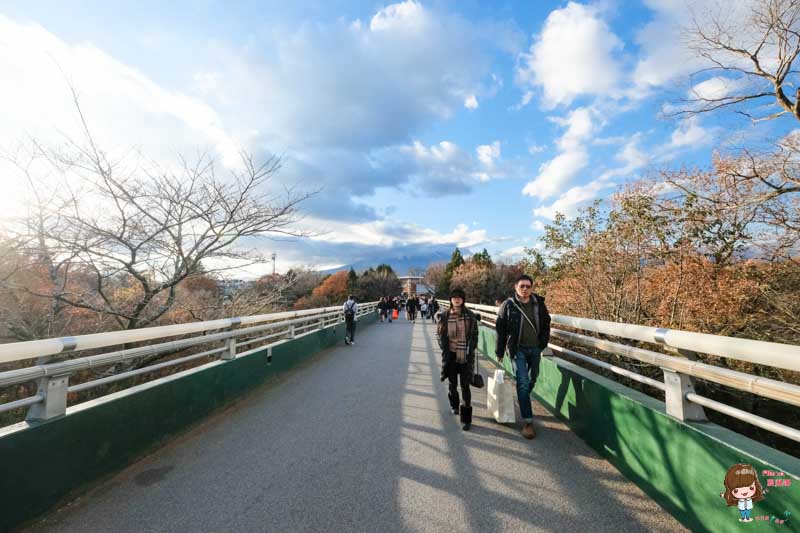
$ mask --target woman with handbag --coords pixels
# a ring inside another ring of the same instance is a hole
[[[476,315],[465,306],[465,292],[459,288],[454,288],[450,294],[450,308],[442,314],[442,318],[437,327],[437,333],[439,345],[442,350],[442,364],[441,381],[449,379],[449,399],[452,412],[460,415],[463,430],[469,430],[472,422],[472,413],[470,385],[473,380],[476,348],[478,343],[478,320]],[[460,405],[457,381],[459,380],[464,403]]]

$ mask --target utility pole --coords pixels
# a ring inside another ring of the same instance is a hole
[[[276,273],[276,254],[274,251],[271,256],[271,257],[273,264],[273,277]]]

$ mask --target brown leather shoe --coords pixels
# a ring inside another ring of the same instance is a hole
[[[522,435],[527,439],[531,439],[535,438],[536,434],[532,423],[526,423],[524,427],[523,426]]]

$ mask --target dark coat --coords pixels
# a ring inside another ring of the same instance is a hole
[[[449,350],[448,324],[448,320],[451,309],[448,309],[440,313],[440,320],[437,326],[437,336],[439,345],[442,351],[442,362],[440,380],[445,381],[448,375],[449,366],[456,363],[454,353]],[[466,317],[467,335],[468,347],[466,361],[470,374],[474,371],[475,353],[478,343],[479,327],[479,320],[477,315],[465,307],[462,307],[462,312]]]
[[[413,299],[408,299],[406,303],[406,307],[407,311],[412,312],[414,312],[417,308],[417,300],[412,298]]]
[[[522,332],[522,313],[518,307],[520,303],[515,294],[500,305],[496,319],[496,342],[495,355],[499,358],[504,357],[506,346],[510,354],[516,354]],[[549,341],[550,333],[551,317],[546,307],[544,297],[532,293],[531,297],[537,306],[538,320],[534,323],[538,334],[539,348],[546,348]]]

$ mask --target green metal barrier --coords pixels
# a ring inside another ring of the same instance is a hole
[[[577,434],[666,510],[693,531],[741,531],[745,528],[793,531],[800,530],[800,460],[712,423],[681,422],[666,413],[662,402],[559,358],[543,357],[533,397],[563,421]],[[764,501],[754,503],[752,514],[753,518],[767,516],[769,520],[756,520],[747,524],[740,523],[737,506],[728,507],[719,494],[725,490],[724,479],[729,468],[738,463],[753,465],[766,492]],[[492,328],[480,327],[479,350],[494,361],[495,332]],[[504,369],[513,375],[509,358],[504,358]],[[787,512],[794,515],[783,525],[775,521],[785,519]],[[782,483],[777,486],[769,486],[770,480]],[[787,524],[786,529],[772,529]],[[788,479],[792,486],[783,485]]]
[[[34,424],[22,423],[0,429],[0,531],[6,531],[42,514],[67,497],[73,497],[98,480],[115,473],[189,428],[220,408],[243,396],[270,378],[286,371],[323,350],[343,341],[345,324],[341,323],[273,346],[269,362],[266,348],[240,354],[236,359],[211,363],[185,372],[157,380],[69,408],[65,416]],[[359,327],[374,323],[377,315],[372,313],[359,318]]]

